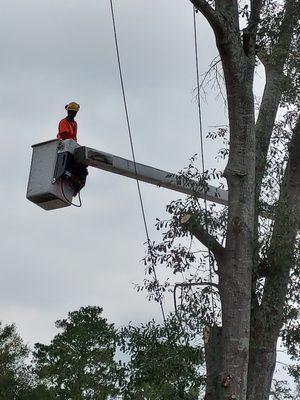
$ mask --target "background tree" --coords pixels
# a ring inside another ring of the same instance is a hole
[[[13,399],[18,400],[54,400],[56,399],[55,394],[52,390],[48,388],[43,384],[39,384],[33,373],[32,372],[30,385],[20,392],[16,398]]]
[[[177,321],[169,319],[165,326],[158,325],[153,321],[141,326],[137,327],[131,325],[121,330],[119,339],[121,351],[128,354],[130,358],[126,364],[125,371],[126,376],[122,391],[123,400],[167,400],[171,399],[176,400],[195,400],[199,398],[200,389],[204,382],[203,371],[201,372],[199,366],[203,361],[203,353],[201,347],[193,346],[187,343],[188,334],[178,331]]]
[[[106,319],[102,317],[102,308],[89,306],[68,314],[68,318],[56,321],[56,327],[63,331],[55,336],[50,345],[39,344],[35,345],[34,359],[37,375],[40,381],[48,386],[57,399],[73,399],[104,400],[118,393],[118,366],[114,359],[116,348],[116,332],[113,324],[108,324]]]
[[[299,258],[300,194],[300,149],[299,86],[300,72],[299,59],[300,5],[298,0],[254,0],[248,1],[226,0],[191,0],[196,9],[202,13],[213,29],[220,58],[225,85],[229,124],[229,136],[219,131],[228,140],[229,146],[227,166],[222,174],[228,191],[228,207],[225,211],[213,205],[205,207],[193,198],[172,203],[166,208],[171,215],[171,221],[158,221],[158,229],[165,229],[162,244],[153,244],[146,259],[147,270],[152,277],[144,282],[152,297],[159,299],[169,283],[160,289],[153,273],[153,264],[165,263],[176,275],[185,273],[187,279],[179,284],[181,317],[189,316],[188,322],[193,321],[194,327],[205,326],[206,337],[205,342],[207,374],[206,399],[267,400],[270,394],[272,378],[276,362],[276,347],[280,333],[294,358],[299,357],[299,346],[295,341],[299,327]],[[189,246],[181,245],[177,239],[183,236],[198,240],[209,249],[210,271],[205,269]],[[265,68],[266,80],[263,96],[257,109],[255,109],[253,86],[255,69],[258,64]],[[215,171],[198,174],[192,166],[182,173],[182,178],[194,176],[205,186],[208,178],[215,175]],[[286,112],[282,118],[276,119],[279,106]],[[191,272],[192,266],[196,264],[197,271]]]
[[[29,350],[20,337],[17,332],[14,324],[8,325],[3,325],[0,321],[0,399],[13,400],[19,398],[20,394],[29,388],[30,377],[26,363],[26,359],[29,354]]]

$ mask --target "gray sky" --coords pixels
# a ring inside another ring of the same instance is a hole
[[[31,145],[56,137],[58,121],[65,116],[64,105],[71,100],[79,102],[82,107],[77,117],[79,128],[79,143],[127,158],[131,157],[119,82],[110,11],[109,0],[26,0],[0,0],[1,9],[0,24],[1,71],[0,78],[0,116],[2,155],[0,159],[1,177],[1,249],[0,316],[4,323],[15,322],[20,333],[27,343],[47,342],[55,335],[54,321],[83,305],[101,305],[107,318],[118,325],[132,321],[145,321],[154,317],[160,319],[159,306],[146,301],[144,294],[136,294],[133,283],[140,283],[144,276],[144,267],[140,261],[144,254],[145,236],[135,182],[126,178],[100,171],[90,169],[87,184],[82,193],[83,205],[80,209],[72,207],[47,212],[26,200],[25,196],[31,156]],[[137,161],[174,172],[185,166],[189,157],[199,151],[197,112],[193,91],[196,85],[194,61],[192,8],[188,0],[145,1],[137,0],[115,0],[115,10],[127,97]],[[142,183],[142,190],[151,238],[158,237],[154,227],[155,217],[163,217],[166,203],[178,197],[176,193]],[[211,30],[203,18],[197,14],[201,73],[207,70],[209,63],[217,53]],[[216,99],[217,92],[210,92],[202,105],[204,133],[210,130],[209,126],[227,123],[223,104]],[[205,158],[207,167],[220,167],[215,159],[216,146],[205,140]]]
[[[55,137],[59,120],[64,117],[64,104],[73,99],[82,105],[77,117],[80,143],[125,157],[131,157],[124,115],[114,47],[109,1],[90,0],[84,1],[1,1],[0,41],[1,51],[1,125],[3,153],[1,160],[2,180],[1,212],[2,274],[0,290],[0,309],[3,322],[15,321],[22,336],[30,343],[49,340],[54,332],[54,320],[83,305],[100,304],[111,321],[120,324],[129,320],[144,321],[159,314],[158,306],[149,302],[134,290],[133,283],[143,280],[144,268],[140,261],[143,256],[145,238],[135,182],[128,179],[97,170],[90,170],[87,185],[82,194],[83,207],[46,212],[26,200],[25,195],[31,156],[31,145]],[[197,128],[197,110],[193,95],[195,84],[192,20],[192,9],[188,1],[138,1],[115,1],[115,11],[137,161],[175,172],[185,166],[189,157],[199,151],[199,138]],[[167,202],[177,197],[176,193],[143,184],[143,194],[150,232],[155,236],[154,219],[163,215]],[[203,72],[217,52],[209,28],[199,16],[200,61]],[[225,121],[223,105],[217,115],[213,95],[203,107],[204,127]],[[207,147],[207,165],[214,165],[213,152]]]

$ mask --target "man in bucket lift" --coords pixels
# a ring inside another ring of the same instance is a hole
[[[86,179],[87,173],[87,167],[82,165],[75,161],[73,155],[69,154],[67,159],[65,160],[64,154],[60,153],[58,156],[58,165],[61,166],[61,171],[64,175],[67,167],[69,174],[65,177],[72,185],[74,189],[74,196],[84,187]],[[77,124],[74,119],[78,111],[79,111],[80,105],[75,102],[71,102],[64,107],[67,111],[67,117],[61,120],[59,123],[57,139],[62,140],[71,139],[77,142]]]
[[[77,123],[74,119],[76,115],[80,108],[80,105],[75,102],[71,102],[64,107],[67,111],[67,117],[63,119],[59,122],[57,138],[58,139],[60,140],[71,139],[77,142]]]

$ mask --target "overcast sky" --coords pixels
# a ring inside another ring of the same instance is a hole
[[[83,205],[80,209],[72,207],[47,212],[25,199],[31,156],[31,144],[55,138],[59,120],[65,116],[64,106],[70,101],[77,101],[82,105],[77,117],[79,143],[127,158],[131,158],[117,67],[109,0],[12,0],[8,1],[0,0],[1,9],[0,24],[1,71],[0,78],[0,117],[2,152],[0,160],[1,176],[1,239],[0,316],[4,323],[14,322],[26,343],[47,342],[55,335],[54,321],[85,305],[98,305],[103,307],[105,316],[119,326],[130,321],[146,321],[152,318],[161,319],[158,305],[147,302],[144,294],[137,294],[132,284],[141,282],[144,276],[144,267],[140,261],[144,254],[145,236],[135,181],[102,171],[90,169],[87,184],[82,193]],[[115,0],[115,13],[130,117],[137,161],[170,171],[178,171],[186,165],[189,157],[199,151],[197,108],[193,93],[196,83],[194,60],[192,8],[188,0]],[[173,192],[142,183],[142,190],[151,238],[158,237],[154,228],[155,218],[164,216],[166,203],[180,196]],[[197,14],[199,41],[200,72],[204,73],[217,53],[211,30],[201,15]],[[223,104],[216,99],[217,93],[211,90],[202,104],[204,133],[211,130],[210,126],[227,123]],[[205,159],[207,167],[220,167],[215,159],[216,146],[205,140]]]

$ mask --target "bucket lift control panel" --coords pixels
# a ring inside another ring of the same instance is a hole
[[[70,139],[64,141],[54,140],[43,142],[32,146],[33,151],[26,198],[46,210],[50,210],[68,206],[72,203],[73,197],[84,187],[87,174],[87,168],[75,160],[73,155],[76,148],[80,147],[76,142]]]

